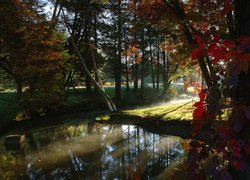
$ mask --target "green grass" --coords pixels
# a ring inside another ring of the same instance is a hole
[[[192,110],[191,104],[181,108],[175,112],[170,112],[180,105],[169,105],[157,106],[150,108],[139,109],[127,111],[122,112],[131,116],[135,115],[143,117],[150,116],[158,116],[164,119],[193,119],[191,114]],[[70,90],[68,98],[66,102],[64,102],[65,110],[67,112],[75,112],[80,111],[86,107],[93,111],[97,107],[105,108],[106,106],[104,101],[101,96],[97,95],[91,96],[87,96],[83,87],[82,89]],[[125,86],[122,86],[122,100],[121,105],[124,107],[131,107],[135,105],[146,105],[157,101],[159,98],[155,89],[148,87],[144,87],[144,92],[143,94],[144,98],[142,99],[140,95],[140,89],[136,92],[133,91],[133,87],[129,90],[131,91],[127,91]],[[17,104],[15,100],[16,94],[15,92],[2,92],[0,95],[0,126],[7,124],[13,120],[19,111]],[[108,93],[111,98],[115,98],[115,89],[112,85],[112,87],[105,87],[106,92]]]
[[[78,89],[77,91],[73,90],[70,90],[67,100],[65,103],[66,106],[77,106],[77,105],[85,103],[91,100],[90,98],[86,96],[84,90],[82,89]]]
[[[144,97],[142,101],[142,98],[140,96],[140,89],[137,90],[139,91],[134,92],[132,88],[128,91],[127,91],[125,86],[122,86],[121,90],[122,96],[122,105],[126,105],[124,106],[130,105],[145,104],[143,103],[148,104],[157,100],[158,97],[156,92],[154,89],[147,87],[144,88]],[[68,98],[66,102],[65,103],[66,106],[76,106],[81,104],[92,103],[97,103],[99,104],[100,102],[104,104],[104,102],[100,96],[96,95],[92,97],[90,96],[86,96],[84,87],[76,91],[72,89],[70,90]],[[104,88],[107,93],[111,98],[115,98],[115,89],[112,85],[112,87],[106,87]]]
[[[147,117],[148,118],[160,118],[163,120],[192,120],[193,102],[187,102],[185,103],[180,103],[170,104],[160,105],[148,108],[143,108],[131,110],[126,110],[122,111],[123,114],[131,116],[135,116],[143,118]]]
[[[15,115],[18,113],[18,109],[17,105],[15,101],[16,94],[12,92],[3,92],[5,93],[0,93],[0,117],[1,125],[3,125],[7,124],[10,120],[14,119]]]

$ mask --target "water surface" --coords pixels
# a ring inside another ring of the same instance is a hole
[[[181,160],[184,153],[182,149],[180,138],[171,136],[162,136],[150,133],[139,127],[131,125],[102,125],[85,122],[77,124],[65,124],[57,127],[47,128],[25,133],[26,140],[25,143],[25,149],[22,151],[7,151],[3,144],[4,142],[4,137],[0,138],[1,143],[0,148],[0,179],[91,179],[134,179],[138,178],[145,179],[151,179],[157,176],[173,162],[177,162]]]

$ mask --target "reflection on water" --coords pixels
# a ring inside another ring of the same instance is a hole
[[[0,179],[82,179],[150,179],[160,174],[166,167],[170,165],[172,161],[179,161],[183,155],[183,151],[180,143],[181,139],[170,136],[162,136],[150,133],[136,126],[128,125],[101,125],[89,123],[74,125],[65,125],[55,128],[49,128],[33,132],[26,133],[26,143],[25,152],[7,152],[2,144],[0,148]],[[2,137],[1,142],[5,141]]]

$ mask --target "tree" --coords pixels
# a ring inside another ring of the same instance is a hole
[[[0,32],[1,46],[1,53],[0,67],[15,81],[17,92],[18,101],[23,109],[27,111],[37,111],[43,109],[52,108],[60,103],[63,90],[62,83],[64,79],[64,70],[65,68],[64,63],[67,58],[67,54],[64,50],[64,38],[63,33],[58,32],[52,28],[50,28],[50,23],[45,18],[45,14],[39,14],[33,3],[24,2],[17,0],[12,0],[10,1],[1,1],[1,6],[0,10],[1,18]],[[23,93],[24,87],[27,90]]]
[[[208,87],[200,92],[200,101],[194,104],[193,120],[193,133],[197,135],[194,137],[202,141],[194,141],[189,142],[190,148],[188,158],[188,172],[187,179],[206,179],[206,176],[221,179],[230,179],[240,177],[247,179],[248,177],[244,175],[239,175],[239,170],[243,171],[250,164],[245,160],[249,159],[249,136],[246,131],[249,131],[249,109],[250,98],[247,92],[249,88],[249,73],[248,69],[250,39],[249,36],[249,12],[247,9],[250,5],[249,1],[177,1],[133,1],[133,7],[146,18],[150,19],[151,23],[155,23],[165,21],[166,30],[168,34],[175,38],[168,30],[172,28],[178,30],[177,37],[184,45],[182,49],[188,46],[186,54],[190,53],[196,42],[196,47],[192,52],[192,59],[198,62],[204,78]],[[226,107],[232,110],[226,120],[222,121],[222,113]],[[206,162],[208,156],[211,161],[205,166],[202,162]],[[172,19],[168,18],[171,14]],[[220,120],[219,124],[216,120]]]
[[[64,12],[64,9],[62,9],[62,18],[70,37],[69,38],[69,45],[71,45],[70,49],[72,54],[75,52],[76,56],[78,59],[81,66],[81,70],[85,75],[85,83],[86,89],[88,94],[91,93],[91,83],[93,83],[96,87],[99,92],[103,97],[108,107],[112,111],[116,111],[116,107],[111,99],[102,86],[102,83],[99,76],[97,71],[96,56],[97,52],[96,50],[95,43],[97,46],[96,14],[96,7],[97,3],[89,1],[85,4],[79,1],[75,2],[69,2],[61,5],[67,9],[67,13]],[[93,45],[91,41],[91,36],[95,37]],[[96,77],[94,79],[92,76],[92,69]],[[74,14],[74,19],[72,20],[71,12]],[[83,31],[81,30],[83,26]]]

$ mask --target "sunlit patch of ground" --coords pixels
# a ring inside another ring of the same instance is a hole
[[[131,116],[135,116],[143,118],[147,117],[148,118],[152,117],[153,118],[157,117],[162,119],[163,120],[192,120],[192,114],[194,101],[190,100],[177,100],[171,101],[167,103],[163,104],[159,104],[155,106],[147,108],[141,108],[130,110],[126,110],[122,111],[122,115],[123,114]]]

